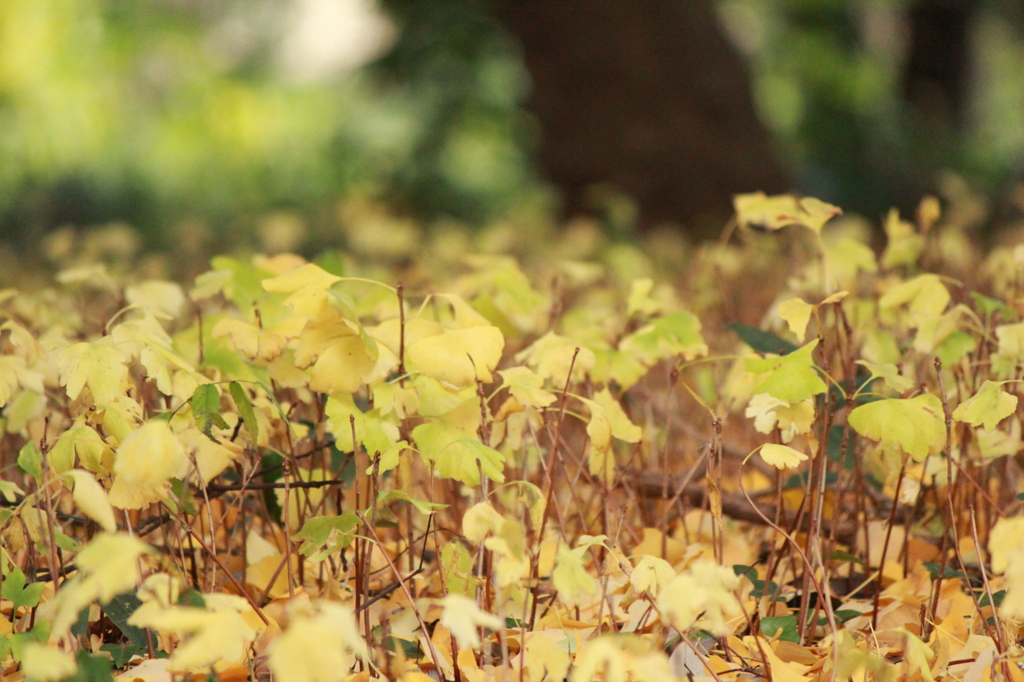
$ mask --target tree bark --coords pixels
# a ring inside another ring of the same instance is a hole
[[[716,234],[731,214],[731,195],[758,190],[784,192],[789,186],[765,129],[755,113],[744,63],[722,34],[711,0],[510,0],[499,6],[500,17],[521,43],[526,64],[534,84],[529,106],[542,130],[540,158],[544,173],[564,192],[568,214],[588,211],[587,188],[604,182],[633,198],[639,206],[641,224],[683,223],[691,233]]]

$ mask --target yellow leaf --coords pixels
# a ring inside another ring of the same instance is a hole
[[[285,305],[290,305],[295,313],[313,318],[323,314],[328,302],[328,289],[343,278],[328,273],[318,266],[308,263],[285,274],[261,281],[263,288],[269,292],[286,292],[291,294],[285,301]]]
[[[639,559],[629,579],[635,590],[641,594],[648,594],[656,598],[660,591],[676,576],[676,572],[668,562],[663,559],[648,555],[643,555]]]
[[[236,443],[224,439],[219,443],[213,441],[196,428],[190,428],[183,431],[176,436],[179,443],[184,447],[187,454],[195,459],[202,481],[209,483],[242,455],[242,447]]]
[[[112,532],[117,530],[114,514],[107,493],[92,474],[82,470],[74,469],[65,473],[74,480],[73,499],[80,510],[87,516],[99,524],[105,531]]]
[[[926,394],[907,399],[884,399],[861,405],[851,411],[848,420],[851,426],[863,436],[878,441],[891,450],[898,448],[922,462],[932,451],[938,449],[945,443],[946,435],[942,404],[936,395]]]
[[[40,394],[44,393],[43,380],[43,375],[37,371],[28,369],[25,358],[14,355],[0,356],[0,407],[4,406],[16,390],[20,387],[28,389]]]
[[[524,362],[544,378],[552,380],[556,386],[564,386],[571,366],[573,370],[573,381],[581,381],[593,367],[596,360],[593,350],[551,332],[550,331],[515,356],[516,362]],[[573,364],[573,357],[577,346],[580,350]]]
[[[250,360],[265,364],[280,356],[290,341],[300,335],[307,321],[306,317],[298,315],[291,315],[268,328],[260,328],[236,318],[226,317],[219,320],[210,332],[214,339],[227,338],[231,346],[242,353]]]
[[[423,374],[458,387],[473,385],[478,380],[489,384],[492,380],[492,372],[500,359],[504,345],[504,338],[499,329],[493,326],[476,326],[466,328],[446,329],[442,334],[426,337],[407,348],[407,358]]]
[[[55,682],[73,676],[77,671],[77,665],[73,656],[68,652],[33,641],[28,641],[23,646],[21,654],[21,672],[25,678],[34,682]]]
[[[462,525],[463,533],[470,542],[479,543],[487,536],[497,531],[505,519],[494,508],[489,502],[479,502],[464,513]]]
[[[780,195],[769,197],[762,192],[737,195],[733,199],[739,225],[755,226],[770,230],[777,230],[789,225],[802,225],[820,234],[825,223],[833,217],[842,213],[840,208],[810,197],[799,199],[792,195]]]
[[[269,650],[269,666],[277,679],[289,682],[340,682],[347,678],[349,671],[358,659],[367,659],[367,649],[357,627],[354,614],[349,607],[331,602],[322,601],[315,604],[312,610],[302,613],[301,604],[293,608],[293,618],[284,633],[274,641]]]
[[[371,458],[377,450],[382,452],[399,441],[399,427],[393,420],[383,418],[375,408],[364,413],[355,403],[351,395],[337,394],[329,397],[325,410],[328,429],[334,435],[337,442],[344,445],[346,451],[351,450],[353,429],[358,443],[363,447]]]
[[[73,401],[78,398],[83,388],[87,386],[92,394],[93,404],[99,407],[113,401],[127,392],[129,381],[127,362],[128,356],[113,345],[113,339],[109,336],[92,343],[76,343],[53,352],[51,356],[60,373],[60,384],[65,386],[68,397]]]
[[[763,460],[770,465],[778,469],[795,468],[799,466],[801,462],[808,459],[807,455],[789,446],[769,443],[761,446],[760,450],[760,454]]]
[[[640,441],[642,434],[642,429],[632,423],[621,406],[620,402],[612,396],[607,387],[595,394],[593,402],[604,408],[605,415],[608,420],[612,436],[629,443],[636,443]]]
[[[986,380],[976,394],[957,407],[952,414],[953,419],[969,423],[975,427],[983,425],[986,431],[991,431],[996,428],[999,422],[1016,411],[1018,401],[1018,397],[1001,390],[1002,383]]]
[[[707,622],[705,628],[719,637],[732,633],[726,620],[742,615],[743,611],[734,593],[739,586],[739,579],[732,569],[720,566],[709,558],[697,558],[685,573],[677,576],[661,590],[657,602],[664,618],[682,633],[694,626],[699,618]]]
[[[554,569],[552,573],[552,582],[558,593],[559,599],[565,604],[570,607],[579,605],[582,594],[593,595],[597,593],[598,585],[596,581],[587,571],[583,563],[583,555],[587,548],[583,546],[572,551],[564,543],[560,542]]]
[[[138,627],[155,629],[163,634],[172,634],[185,639],[175,650],[168,663],[168,669],[173,672],[191,673],[208,671],[215,663],[229,663],[242,660],[246,655],[249,644],[254,640],[257,633],[243,618],[241,612],[250,608],[245,599],[232,595],[203,594],[207,608],[176,606],[165,606],[156,601],[148,601],[138,608],[128,619],[128,624]]]
[[[546,674],[548,680],[565,680],[572,660],[566,650],[547,635],[560,636],[562,642],[566,642],[566,635],[559,631],[542,631],[540,632],[528,632],[526,636],[526,669],[530,682],[543,682]]]
[[[542,408],[556,401],[556,396],[542,388],[544,382],[544,378],[536,374],[527,367],[514,367],[498,372],[503,380],[503,384],[519,402],[523,406]]]
[[[180,285],[174,282],[159,280],[148,280],[126,287],[125,298],[131,304],[166,318],[174,318],[181,314],[186,302],[186,297]]]
[[[114,464],[115,480],[110,492],[110,501],[114,506],[124,509],[137,509],[166,498],[170,477],[182,477],[187,472],[188,462],[181,444],[166,422],[156,420],[148,422],[130,434],[118,447]]]
[[[799,298],[793,298],[785,301],[779,304],[778,311],[779,317],[786,321],[790,329],[797,337],[802,344],[806,333],[806,329],[815,306],[807,303]]]
[[[124,533],[103,533],[96,536],[76,557],[78,572],[73,578],[65,582],[52,600],[47,603],[45,610],[52,623],[51,636],[62,637],[77,619],[82,609],[95,601],[105,604],[119,594],[135,588],[140,576],[138,558],[141,553],[148,551],[148,547],[136,538]]]
[[[62,434],[50,450],[49,457],[51,465],[57,473],[63,473],[74,468],[77,455],[82,467],[95,473],[108,474],[113,463],[113,451],[90,426],[84,423],[84,418],[79,417],[74,425]]]
[[[455,637],[460,648],[464,647],[475,648],[481,644],[477,628],[481,627],[496,630],[503,629],[503,623],[499,617],[479,609],[475,600],[458,594],[450,594],[441,601],[444,610],[440,622],[447,627]]]
[[[296,365],[302,369],[312,365],[309,387],[312,391],[330,393],[355,393],[375,368],[376,358],[376,347],[371,348],[363,337],[338,315],[333,314],[317,321],[311,320],[300,335],[295,357]]]

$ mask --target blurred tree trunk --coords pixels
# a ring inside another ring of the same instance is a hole
[[[923,0],[911,6],[908,13],[910,42],[903,84],[904,95],[918,122],[948,132],[959,130],[967,123],[968,88],[970,73],[970,30],[973,16],[981,4],[976,0]]]
[[[731,194],[758,190],[784,192],[789,186],[763,124],[756,117],[744,63],[725,38],[710,0],[509,0],[499,6],[500,17],[519,40],[534,85],[529,106],[542,128],[541,160],[545,175],[564,191],[569,214],[587,210],[587,188],[598,183],[607,183],[638,201],[643,226],[664,222],[684,223],[690,231],[708,235],[720,229],[731,213]]]

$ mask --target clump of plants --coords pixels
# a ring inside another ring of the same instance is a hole
[[[870,230],[817,199],[757,194],[736,197],[736,220],[719,243],[695,247],[660,232],[638,244],[613,242],[584,222],[554,233],[534,224],[502,223],[474,237],[452,229],[377,250],[365,233],[350,252],[328,252],[312,262],[293,254],[220,256],[189,285],[115,272],[99,262],[77,264],[41,290],[0,292],[0,404],[2,408],[0,542],[0,657],[5,673],[40,681],[193,678],[331,682],[339,680],[769,680],[1023,679],[1019,636],[1024,617],[1024,517],[1020,515],[1024,252],[1017,246],[977,257],[958,212],[926,198],[912,221],[890,213],[880,256],[868,244]]]

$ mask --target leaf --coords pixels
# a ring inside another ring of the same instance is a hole
[[[880,377],[888,387],[898,393],[904,393],[909,390],[914,386],[914,381],[899,374],[897,367],[892,364],[875,364],[859,359],[856,363],[866,368],[871,374],[869,381]]]
[[[611,435],[616,438],[631,443],[636,443],[640,441],[642,436],[642,429],[630,421],[619,401],[612,396],[607,387],[595,394],[593,401],[585,401],[589,405],[595,403],[603,408],[611,429]]]
[[[171,478],[183,478],[188,469],[189,464],[182,446],[165,421],[153,420],[130,433],[118,448],[114,464],[115,479],[110,491],[110,501],[113,506],[124,509],[138,509],[166,498]]]
[[[141,650],[148,650],[148,640],[144,630],[134,625],[129,625],[128,620],[143,602],[132,592],[126,592],[115,597],[104,607],[104,611],[125,638],[133,645]]]
[[[563,543],[560,542],[552,576],[552,583],[558,592],[559,599],[566,605],[571,607],[579,605],[582,594],[595,595],[598,589],[597,581],[587,571],[583,563],[583,555],[587,548],[583,547],[572,550]]]
[[[956,420],[968,423],[975,427],[983,425],[986,431],[993,431],[1001,421],[1016,411],[1018,401],[1018,397],[1001,390],[1002,383],[986,380],[976,394],[961,404],[953,411],[952,416]]]
[[[862,405],[851,411],[847,421],[860,434],[873,440],[881,442],[883,446],[891,450],[898,448],[918,461],[923,461],[931,451],[941,448],[946,438],[945,424],[941,403],[938,397],[931,394],[925,394],[908,399],[885,399]]]
[[[806,329],[815,306],[807,303],[799,298],[793,298],[780,303],[778,309],[778,316],[787,322],[790,330],[797,336],[798,340],[802,343],[805,337]]]
[[[516,361],[525,363],[544,378],[552,380],[556,386],[564,386],[571,366],[573,374],[572,381],[581,381],[595,365],[595,353],[587,347],[552,332],[548,332],[514,357]],[[577,347],[580,351],[575,356],[575,363],[573,359]]]
[[[481,644],[477,628],[486,628],[497,631],[503,629],[503,623],[498,616],[480,610],[475,600],[469,598],[459,594],[450,594],[441,601],[444,610],[441,617],[441,622],[455,637],[459,647],[475,648]]]
[[[330,274],[315,264],[307,263],[285,274],[269,279],[262,280],[262,285],[265,290],[272,293],[285,292],[290,294],[285,300],[285,304],[291,306],[296,314],[314,317],[322,314],[328,303],[328,289],[343,278]]]
[[[205,597],[209,608],[177,606],[166,606],[156,601],[148,601],[138,608],[127,621],[130,625],[155,629],[163,635],[175,635],[183,638],[168,661],[168,671],[194,673],[207,670],[216,663],[234,663],[243,659],[250,644],[256,637],[256,630],[243,619],[241,611],[248,610],[248,603],[242,598],[234,595],[212,594]]]
[[[639,558],[629,578],[630,582],[637,593],[649,595],[656,598],[662,589],[675,578],[676,572],[666,560],[648,555],[644,555]]]
[[[808,459],[807,455],[791,447],[785,445],[768,443],[761,446],[760,451],[760,455],[765,462],[777,469],[796,468],[804,461]]]
[[[435,465],[438,474],[443,477],[458,480],[469,486],[476,486],[480,484],[480,470],[496,483],[504,483],[503,470],[504,454],[485,445],[462,429],[445,422],[429,422],[418,426],[412,430],[412,436],[421,454]]]
[[[355,512],[349,511],[337,516],[316,516],[307,520],[299,532],[292,536],[292,540],[302,540],[303,544],[298,549],[299,553],[313,561],[321,561],[331,554],[349,546],[355,536],[355,532],[361,522]]]
[[[424,514],[431,514],[446,508],[450,505],[440,503],[436,503],[414,498],[401,490],[395,490],[385,493],[381,493],[377,502],[382,503],[393,500],[398,500],[406,502],[413,505],[418,511]]]
[[[216,426],[222,429],[227,429],[228,425],[220,414],[220,393],[215,384],[209,383],[197,386],[189,402],[197,427],[211,440],[219,442],[212,434],[212,428]]]
[[[542,408],[555,402],[557,396],[543,389],[544,378],[525,367],[514,367],[498,372],[503,380],[503,386],[508,388],[511,394],[524,406]]]
[[[348,678],[350,670],[358,659],[365,660],[368,655],[366,645],[360,635],[352,610],[347,606],[325,601],[315,602],[313,613],[308,613],[295,609],[290,623],[284,633],[275,639],[270,646],[268,664],[276,679],[292,682],[340,682]]]
[[[302,331],[295,354],[296,366],[303,369],[311,366],[309,387],[312,391],[334,394],[350,394],[356,392],[375,369],[377,357],[377,347],[374,341],[361,333],[361,328],[338,315],[333,313],[320,319],[310,321]]]
[[[752,391],[753,394],[767,393],[790,404],[794,404],[826,391],[827,387],[813,366],[812,353],[818,342],[817,338],[806,345],[783,357],[770,357],[759,359],[748,359],[746,363],[747,371],[755,374],[770,373],[769,377]]]
[[[39,604],[40,597],[46,585],[42,582],[34,583],[26,585],[26,578],[20,567],[14,566],[12,570],[3,576],[2,588],[0,592],[4,598],[12,602],[11,611],[12,615],[16,615],[17,611],[22,607],[31,608]]]
[[[688,361],[708,354],[708,347],[701,333],[702,326],[699,319],[690,312],[681,311],[653,319],[649,323],[622,339],[619,345],[620,350],[636,352],[641,359],[648,364],[653,364],[660,359],[679,356]]]
[[[56,682],[72,676],[77,672],[77,665],[72,655],[53,646],[53,647],[34,642],[29,642],[24,645],[21,656],[21,670],[25,678],[37,682]]]
[[[72,401],[79,397],[83,388],[88,386],[92,395],[92,403],[97,406],[102,406],[125,394],[129,385],[128,366],[128,356],[114,345],[111,337],[104,337],[99,341],[92,343],[80,342],[55,351],[50,356],[60,372],[60,384],[65,387],[68,396]]]
[[[139,555],[150,550],[144,543],[125,533],[103,533],[98,535],[77,555],[76,562],[79,571],[73,578],[65,582],[54,598],[49,602],[52,616],[52,635],[58,637],[66,633],[84,607],[95,601],[105,604],[117,595],[134,588],[139,579]]]
[[[741,581],[732,569],[718,565],[710,558],[697,558],[686,572],[677,576],[663,588],[657,600],[658,605],[666,621],[684,633],[697,623],[698,617],[707,620],[707,630],[718,636],[723,636],[730,631],[726,624],[727,619],[741,615],[742,609],[734,593]]]
[[[627,298],[627,317],[631,317],[638,312],[645,316],[649,316],[660,312],[663,307],[662,303],[650,297],[650,293],[654,286],[654,281],[649,278],[640,278],[632,281],[629,294]]]
[[[795,642],[799,642],[799,635],[797,631],[797,619],[796,615],[787,615],[789,616],[767,617],[760,618],[760,628],[762,633],[767,637],[771,639],[777,638],[783,641]]]
[[[40,482],[42,474],[42,454],[34,440],[30,440],[23,445],[19,451],[17,459],[18,467],[35,480],[37,484]]]
[[[383,454],[399,442],[399,427],[392,419],[384,419],[376,408],[365,412],[356,405],[352,396],[342,394],[329,396],[325,409],[328,430],[332,433],[340,447],[347,451],[352,447],[353,419],[357,443],[363,447],[371,458],[378,450]]]
[[[843,212],[840,208],[811,197],[799,198],[790,194],[767,196],[762,191],[734,196],[733,202],[738,224],[745,226],[754,226],[769,230],[777,230],[790,225],[801,225],[819,234],[827,221]]]
[[[505,341],[498,327],[482,325],[460,329],[445,329],[441,334],[426,337],[408,347],[406,357],[423,374],[458,387],[470,386],[479,381],[489,384],[493,379],[491,374],[501,357]]]
[[[731,323],[724,326],[738,335],[740,339],[758,353],[763,354],[783,355],[797,350],[798,346],[772,333],[750,326],[737,323]]]
[[[232,381],[229,385],[229,390],[234,401],[240,417],[241,417],[253,443],[258,441],[259,428],[257,419],[250,399],[247,393],[240,383]]]
[[[97,432],[80,417],[75,424],[60,436],[49,452],[49,462],[56,472],[63,473],[74,468],[76,456],[81,467],[94,473],[109,474],[113,463],[113,451]]]
[[[898,284],[887,291],[879,300],[879,308],[884,311],[907,305],[912,325],[916,327],[926,320],[940,316],[944,311],[950,300],[950,294],[938,275],[927,273]]]
[[[67,476],[74,480],[73,498],[74,502],[83,513],[98,524],[106,531],[113,532],[117,531],[117,526],[113,511],[107,493],[91,473],[76,469],[67,472]]]

